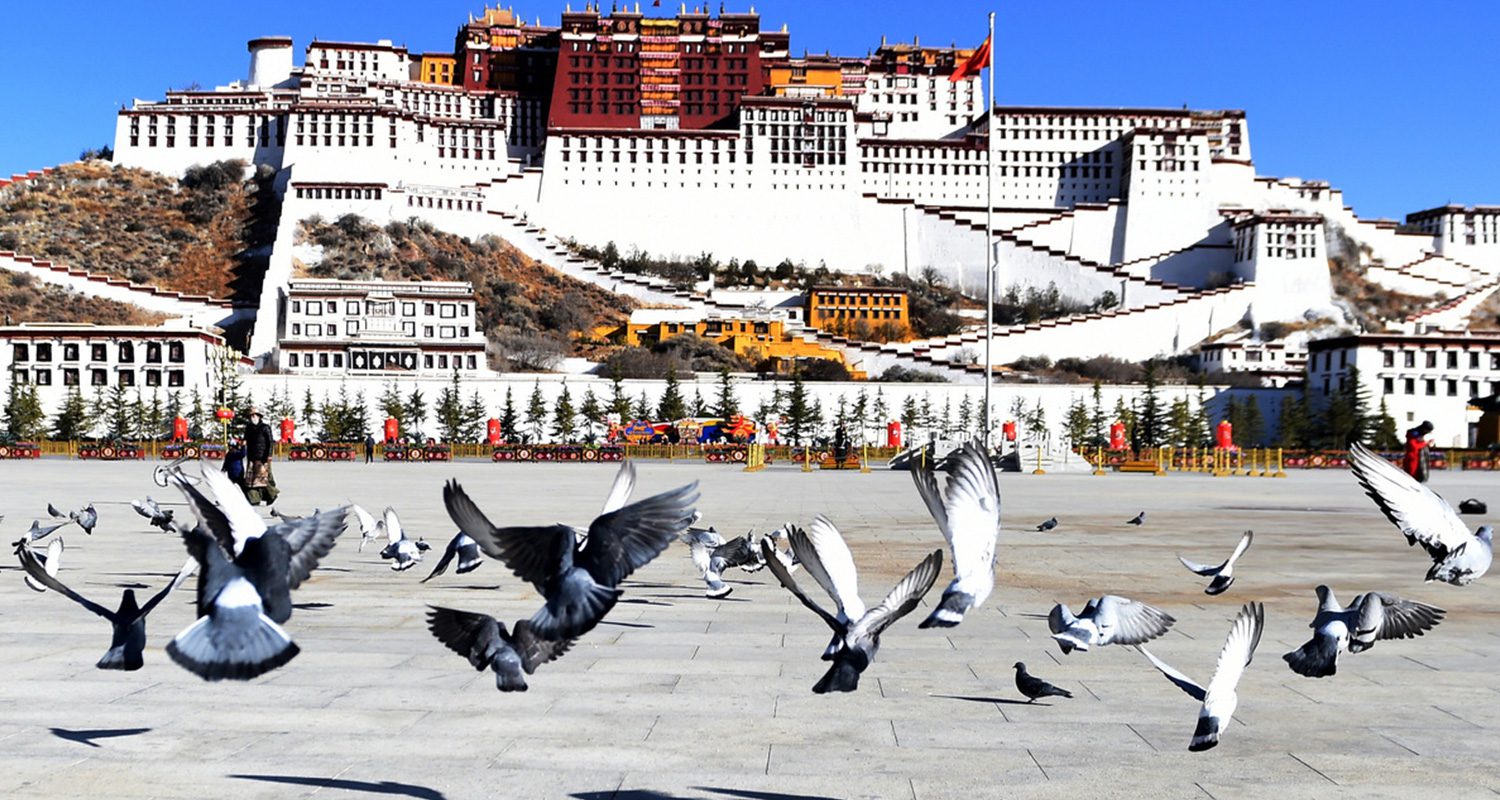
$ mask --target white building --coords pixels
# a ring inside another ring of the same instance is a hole
[[[1246,336],[1241,338],[1221,339],[1200,345],[1193,364],[1198,370],[1210,374],[1238,375],[1257,379],[1262,386],[1280,388],[1304,378],[1308,357],[1307,349],[1282,341],[1259,341]]]
[[[55,409],[72,388],[90,397],[119,388],[142,392],[191,393],[194,389],[211,398],[217,386],[216,366],[227,353],[222,335],[177,320],[158,326],[108,326],[80,323],[25,323],[0,328],[0,371],[14,381],[35,385],[44,408]]]
[[[283,372],[291,374],[406,373],[451,375],[456,372],[472,374],[487,370],[484,335],[479,327],[473,289],[469,282],[406,282],[293,279],[282,298],[277,364]]]
[[[1500,393],[1500,334],[1447,334],[1413,335],[1367,334],[1309,342],[1307,370],[1308,392],[1316,401],[1328,397],[1347,380],[1351,369],[1356,369],[1373,413],[1383,400],[1400,431],[1428,420],[1436,426],[1431,438],[1441,446],[1470,447],[1481,412],[1470,404],[1472,399]]]

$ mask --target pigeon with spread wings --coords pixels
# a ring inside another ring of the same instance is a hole
[[[1215,566],[1199,564],[1185,559],[1180,554],[1176,557],[1184,567],[1198,575],[1212,578],[1204,592],[1209,595],[1217,595],[1228,589],[1234,582],[1233,567],[1250,546],[1253,539],[1253,531],[1246,531],[1228,559],[1219,565]]]
[[[982,605],[993,590],[997,540],[1000,529],[1000,493],[994,468],[984,448],[971,441],[947,460],[951,471],[946,483],[946,492],[941,492],[930,462],[925,468],[911,470],[919,494],[949,544],[955,576],[945,590],[941,602],[918,627],[953,627],[962,622],[966,613]]]
[[[1428,488],[1377,454],[1360,444],[1350,444],[1350,468],[1361,486],[1391,523],[1401,531],[1409,545],[1421,545],[1433,562],[1425,580],[1464,586],[1483,576],[1491,566],[1493,555],[1492,531],[1490,526],[1482,526],[1472,533],[1448,503]]]
[[[1236,687],[1246,667],[1250,664],[1264,628],[1264,606],[1258,602],[1244,605],[1235,619],[1220,653],[1214,675],[1206,689],[1159,659],[1143,646],[1136,646],[1168,680],[1201,703],[1197,724],[1189,746],[1190,751],[1198,752],[1218,746],[1220,736],[1227,728],[1238,703]]]
[[[1052,637],[1065,655],[1075,650],[1086,652],[1092,647],[1100,647],[1112,644],[1137,645],[1165,634],[1175,621],[1172,616],[1148,604],[1115,595],[1104,595],[1097,599],[1088,601],[1081,613],[1075,617],[1067,605],[1058,603],[1050,612],[1048,622]]]
[[[429,575],[420,582],[425,583],[438,576],[444,574],[451,563],[457,558],[456,574],[465,574],[478,568],[483,562],[477,542],[465,533],[459,532],[449,542],[443,555]]]
[[[1320,607],[1309,627],[1314,629],[1314,636],[1298,649],[1284,654],[1283,658],[1294,672],[1307,677],[1321,678],[1336,674],[1339,654],[1346,650],[1352,654],[1369,649],[1379,640],[1415,638],[1439,624],[1446,612],[1441,608],[1379,592],[1370,592],[1356,596],[1350,606],[1341,607],[1331,589],[1323,584],[1315,588]]]
[[[504,624],[487,615],[429,605],[428,626],[434,636],[447,647],[467,659],[476,670],[490,669],[495,673],[497,690],[504,692],[528,691],[525,675],[533,675],[537,667],[561,657],[572,646],[574,639],[551,640],[538,636],[527,620],[518,621],[509,632]]]

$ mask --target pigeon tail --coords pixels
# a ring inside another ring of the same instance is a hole
[[[96,668],[103,670],[134,671],[141,669],[144,665],[143,654],[139,651],[122,644],[112,648],[103,655],[96,664]]]
[[[1234,577],[1231,575],[1225,575],[1221,573],[1214,577],[1205,589],[1205,593],[1209,595],[1217,595],[1222,593],[1228,589],[1234,583]]]
[[[1081,640],[1076,638],[1071,633],[1063,632],[1064,633],[1053,634],[1052,638],[1057,642],[1061,650],[1065,655],[1070,653],[1075,649],[1081,652],[1089,652],[1089,645]]]
[[[1220,732],[1220,722],[1218,718],[1210,715],[1200,716],[1188,749],[1192,752],[1199,752],[1211,749],[1218,745]]]
[[[821,660],[830,661],[834,659],[837,654],[845,648],[844,634],[835,632],[821,657]]]
[[[217,611],[202,617],[174,638],[166,647],[168,655],[177,663],[207,681],[216,681],[225,679],[249,680],[284,665],[299,653],[299,649],[284,630],[254,606],[249,606],[227,611]]]
[[[496,678],[496,688],[502,692],[526,692],[529,688],[522,672],[513,665],[503,665],[497,659],[493,666]]]
[[[814,686],[812,692],[819,694],[834,692],[852,692],[858,689],[861,670],[850,660],[846,658],[835,658],[827,671]]]
[[[615,605],[622,594],[620,589],[596,584],[582,571],[575,571],[575,575],[569,577],[560,591],[549,597],[546,602],[530,619],[530,624],[540,639],[559,640],[576,638],[591,630]]]
[[[1306,677],[1319,678],[1331,676],[1336,674],[1339,645],[1335,638],[1318,636],[1309,641],[1296,650],[1284,654],[1283,658],[1294,672]]]
[[[954,627],[962,622],[965,614],[974,604],[974,597],[966,593],[954,591],[949,591],[944,594],[940,603],[918,627],[923,629],[933,627]]]

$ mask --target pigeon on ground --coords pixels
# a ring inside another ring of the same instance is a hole
[[[1189,561],[1178,554],[1178,559],[1186,568],[1200,576],[1213,578],[1204,590],[1207,595],[1217,595],[1222,593],[1234,583],[1233,569],[1235,564],[1251,545],[1253,538],[1253,531],[1246,531],[1229,558],[1219,566],[1208,566]]]
[[[72,523],[70,520],[64,522],[46,526],[42,526],[39,520],[34,520],[27,534],[25,541],[33,543]]]
[[[1044,697],[1055,696],[1072,699],[1073,695],[1070,691],[1063,689],[1035,676],[1029,674],[1024,663],[1019,661],[1014,664],[1015,674],[1015,684],[1018,691],[1028,698],[1028,702],[1033,702]]]
[[[707,529],[690,528],[679,537],[689,545],[692,560],[706,584],[705,596],[716,599],[728,596],[733,590],[722,581],[724,571],[731,568],[739,568],[749,573],[757,572],[766,566],[765,556],[758,542],[770,539],[775,556],[791,571],[797,567],[793,556],[776,548],[775,540],[786,537],[786,527],[779,528],[761,537],[755,537],[753,530],[726,542],[711,526]]]
[[[61,559],[64,548],[64,541],[61,536],[49,541],[45,554],[32,552],[33,557],[42,565],[46,573],[55,578],[60,568]],[[24,583],[31,589],[37,592],[47,592],[47,586],[36,580],[29,573],[24,576]],[[15,542],[16,548],[16,554],[20,555],[22,550],[29,550],[29,543],[24,538]]]
[[[136,512],[147,519],[150,525],[159,528],[164,532],[172,532],[173,510],[164,510],[148,495],[144,500],[134,500],[131,504]]]
[[[449,542],[442,557],[431,573],[420,582],[425,583],[435,577],[444,573],[454,558],[459,558],[455,574],[465,574],[476,569],[483,563],[477,542],[463,532],[459,532]]]
[[[148,614],[191,575],[196,565],[190,558],[170,583],[147,601],[144,606],[139,606],[133,589],[124,589],[118,609],[112,611],[85,598],[70,589],[55,577],[55,556],[44,566],[28,548],[18,548],[20,563],[30,579],[68,598],[111,623],[113,632],[110,648],[95,665],[100,669],[135,671],[143,666],[143,653],[146,641],[145,621]]]
[[[428,627],[437,639],[450,649],[467,659],[476,670],[492,669],[496,677],[496,687],[501,692],[527,691],[528,687],[524,675],[533,674],[538,666],[559,658],[572,646],[574,639],[551,640],[538,637],[528,620],[517,621],[512,632],[507,630],[504,624],[487,615],[429,605]]]
[[[1035,527],[1035,532],[1049,532],[1056,528],[1058,524],[1058,521],[1056,517],[1052,517]]]
[[[382,531],[380,524],[375,517],[362,507],[351,502],[349,506],[359,525],[361,537],[358,547],[358,552],[362,552],[365,545],[379,539]]]
[[[69,512],[65,514],[49,503],[48,512],[53,518],[66,519],[70,522],[77,523],[86,534],[90,535],[97,524],[98,516],[96,509],[92,503],[80,510]]]
[[[206,465],[202,471],[202,482],[214,495],[211,500],[179,469],[169,471],[168,477],[182,491],[198,520],[199,526],[205,529],[228,559],[237,560],[251,541],[261,541],[260,561],[251,563],[258,570],[256,585],[267,615],[276,623],[286,623],[292,612],[290,593],[308,579],[320,560],[328,555],[345,526],[346,509],[341,507],[328,511],[317,511],[307,517],[270,526],[257,514],[240,489],[222,471]],[[200,579],[200,592],[205,588]],[[200,605],[206,601],[200,596]]]
[[[1492,564],[1493,552],[1492,531],[1490,525],[1480,526],[1472,535],[1463,521],[1442,498],[1377,454],[1357,443],[1350,444],[1350,468],[1361,485],[1385,515],[1405,536],[1409,545],[1420,544],[1433,562],[1425,580],[1464,586],[1484,575]]]
[[[472,537],[486,555],[503,561],[518,577],[532,584],[545,599],[544,605],[530,619],[531,630],[543,639],[558,640],[577,638],[595,627],[621,596],[620,582],[660,554],[691,522],[697,497],[696,482],[622,507],[595,518],[582,542],[579,531],[565,524],[533,527],[495,527],[454,479],[444,487],[444,502],[451,518],[460,530]]]
[[[423,554],[430,549],[430,545],[421,540],[412,540],[406,537],[398,516],[392,507],[386,507],[380,525],[387,535],[388,545],[380,551],[380,558],[392,561],[391,571],[403,571],[409,569],[422,560]]]
[[[1115,595],[1105,595],[1095,600],[1090,600],[1076,618],[1067,605],[1057,604],[1050,613],[1048,623],[1052,633],[1064,655],[1076,650],[1087,652],[1091,647],[1100,647],[1112,644],[1137,645],[1163,635],[1176,622],[1172,616],[1150,605]]]
[[[966,613],[982,605],[993,590],[997,540],[1000,529],[1000,494],[994,468],[984,448],[970,441],[947,459],[950,470],[945,492],[940,493],[935,474],[931,467],[913,469],[911,473],[919,494],[949,545],[955,577],[944,590],[942,600],[918,627],[953,627],[962,622]]]
[[[1146,512],[1142,511],[1135,517],[1127,522],[1127,524],[1138,526],[1142,526],[1144,523]]]
[[[896,584],[879,605],[866,611],[857,594],[857,574],[846,543],[831,522],[819,515],[809,527],[809,532],[795,527],[790,533],[792,550],[804,568],[838,605],[838,615],[830,614],[804,593],[791,574],[774,555],[771,544],[763,541],[768,566],[779,582],[805,606],[818,615],[833,630],[834,638],[823,658],[832,662],[827,671],[812,688],[813,693],[850,692],[857,690],[861,674],[873,661],[880,645],[880,636],[888,627],[912,611],[935,582],[942,567],[942,550],[934,550]]]
[[[1227,729],[1238,702],[1236,687],[1246,667],[1250,664],[1264,628],[1264,606],[1257,602],[1244,605],[1235,619],[1220,653],[1214,675],[1206,689],[1159,659],[1142,646],[1137,648],[1170,681],[1202,704],[1199,711],[1197,724],[1188,749],[1194,752],[1210,749],[1216,746],[1222,733]]]
[[[1295,673],[1308,677],[1322,678],[1336,674],[1338,655],[1345,650],[1353,654],[1369,649],[1379,640],[1415,638],[1439,624],[1446,612],[1441,608],[1379,592],[1359,594],[1348,607],[1340,607],[1331,589],[1323,584],[1316,588],[1320,608],[1310,626],[1315,631],[1312,639],[1296,650],[1284,654],[1283,658]]]

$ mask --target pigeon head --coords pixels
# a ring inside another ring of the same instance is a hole
[[[1024,662],[1017,661],[1013,666],[1015,670],[1024,670],[1025,666]]]
[[[131,615],[140,609],[133,589],[125,588],[122,595],[120,611],[125,615]]]

